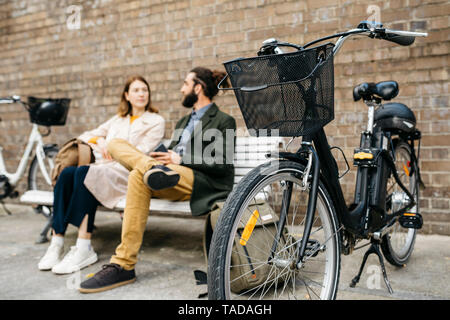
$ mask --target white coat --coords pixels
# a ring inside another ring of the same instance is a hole
[[[80,140],[87,142],[94,137],[103,137],[108,142],[115,138],[120,138],[128,141],[146,155],[155,148],[161,141],[164,135],[165,125],[164,119],[156,113],[145,112],[130,125],[130,116],[122,117],[117,115],[93,130],[85,132],[79,136]],[[112,209],[126,194],[129,171],[115,160],[96,159],[96,162],[91,164],[85,179],[84,183],[86,187],[104,207]]]

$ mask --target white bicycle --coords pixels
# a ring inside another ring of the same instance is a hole
[[[4,205],[2,200],[8,197],[13,198],[17,197],[18,193],[15,189],[25,173],[29,160],[32,159],[28,174],[28,190],[35,190],[50,191],[53,189],[50,175],[54,165],[53,161],[58,151],[57,144],[44,144],[43,137],[48,136],[51,132],[50,127],[65,125],[70,103],[70,99],[44,99],[32,97],[28,97],[27,102],[22,101],[20,96],[10,96],[12,97],[0,98],[0,104],[21,104],[29,113],[32,127],[25,150],[17,167],[15,172],[11,173],[7,171],[3,156],[3,149],[0,144],[0,202]],[[38,206],[34,208],[37,213],[41,213],[48,218],[51,214],[51,209],[44,206]],[[39,131],[39,126],[43,126],[47,127],[47,132],[43,134]],[[9,210],[5,210],[9,215]]]

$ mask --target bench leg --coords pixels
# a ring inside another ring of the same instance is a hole
[[[43,230],[41,232],[38,239],[37,238],[36,244],[40,244],[48,242],[49,240],[47,236],[48,233],[51,228],[53,221],[53,212],[51,212],[48,217],[47,223]]]

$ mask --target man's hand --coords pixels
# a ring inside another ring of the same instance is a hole
[[[160,162],[164,165],[171,164],[181,164],[181,158],[178,154],[171,150],[167,151],[169,152],[151,152],[150,155],[152,157],[156,160]]]

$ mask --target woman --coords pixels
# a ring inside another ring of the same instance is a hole
[[[122,197],[126,195],[127,183],[129,171],[111,158],[107,150],[107,144],[111,139],[118,138],[126,140],[144,153],[148,153],[156,147],[163,137],[165,124],[164,120],[151,105],[150,88],[146,80],[138,75],[128,79],[123,91],[117,115],[95,129],[82,134],[79,139],[89,144],[102,157],[89,166],[68,167],[63,170],[60,175],[54,189],[53,235],[49,248],[38,264],[40,270],[51,270],[58,274],[65,274],[75,272],[96,262],[98,258],[91,245],[91,239],[96,209],[99,204],[112,209]],[[69,223],[79,228],[77,241],[63,259],[64,235]]]

